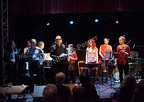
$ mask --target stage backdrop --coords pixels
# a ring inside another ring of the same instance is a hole
[[[105,12],[122,11],[144,11],[144,1],[142,0],[8,0],[9,2],[9,14],[39,14],[56,13],[81,13],[98,12]]]
[[[48,49],[54,41],[55,35],[62,35],[65,44],[70,43],[74,43],[76,47],[79,44],[83,45],[88,39],[97,35],[98,39],[96,40],[98,48],[103,42],[103,38],[106,37],[110,38],[110,43],[114,48],[118,43],[118,36],[125,34],[127,37],[128,42],[131,39],[130,45],[132,48],[133,44],[143,44],[143,39],[141,36],[144,32],[143,26],[144,26],[143,14],[144,8],[144,0],[9,0],[9,7],[8,5],[9,13],[9,33],[10,39],[16,41],[17,46],[22,50],[26,45],[26,41],[32,38],[36,38],[38,41],[43,40],[46,44],[45,51],[49,53]],[[69,21],[74,19],[74,24],[70,26]],[[98,17],[99,22],[95,24],[94,20]],[[119,24],[114,23],[117,20],[119,20]],[[50,22],[50,26],[45,25]],[[81,48],[85,49],[85,46]],[[82,54],[84,53],[79,52]]]

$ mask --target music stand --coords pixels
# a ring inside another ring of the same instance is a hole
[[[111,61],[108,65],[110,71],[109,75],[110,73],[110,87],[107,88],[101,91],[102,92],[103,92],[109,89],[113,89],[112,82],[112,72],[111,74],[112,70],[111,72],[112,68],[112,63]],[[118,57],[118,53],[116,52],[113,53],[114,58],[117,58]],[[111,59],[110,57],[109,59]]]
[[[92,68],[94,68],[94,67],[99,67],[100,65],[99,63],[89,63],[89,64],[85,64],[85,67],[88,67],[92,71]],[[90,77],[93,79],[93,78],[96,79],[96,76],[94,78],[93,75],[92,76],[90,75]],[[95,74],[95,75],[97,75]]]

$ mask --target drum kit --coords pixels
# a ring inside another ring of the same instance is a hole
[[[129,74],[133,75],[136,79],[137,80],[141,79],[142,77],[143,79],[144,72],[143,71],[144,59],[138,57],[139,55],[140,54],[136,51],[131,51],[130,54],[129,59],[128,57],[129,61]]]
[[[135,77],[136,81],[137,81],[144,78],[144,59],[140,58],[139,57],[139,53],[136,51],[132,51],[131,50],[130,55],[128,58],[129,70],[129,74]],[[116,80],[119,80],[119,73],[118,69],[116,65],[116,59],[115,61],[116,57],[113,58],[115,59],[110,60],[112,59],[104,59],[102,64],[101,62],[102,69],[103,68],[105,68],[101,70],[104,72],[108,72],[108,70],[107,66],[115,66],[111,69],[113,69],[113,73],[110,74],[113,74],[113,78]]]

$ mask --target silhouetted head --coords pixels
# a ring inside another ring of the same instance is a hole
[[[56,85],[52,84],[47,84],[43,91],[43,102],[56,102],[57,90],[57,89]]]

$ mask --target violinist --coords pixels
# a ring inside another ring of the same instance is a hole
[[[78,59],[76,52],[73,46],[75,46],[73,44],[69,44],[68,47],[69,48],[66,48],[68,55],[67,59],[68,63],[68,75],[70,79],[70,83],[75,83],[75,64]]]
[[[123,79],[123,70],[126,77],[127,74],[129,74],[129,68],[128,61],[128,57],[130,54],[130,48],[126,43],[126,36],[124,35],[122,36],[120,36],[119,39],[119,44],[121,44],[117,46],[118,57],[117,58],[117,64],[119,71],[120,82],[122,83]]]

